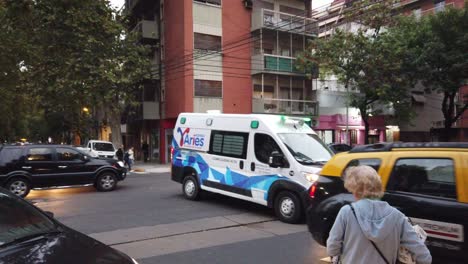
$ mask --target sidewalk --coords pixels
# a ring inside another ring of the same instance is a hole
[[[170,172],[170,164],[162,164],[154,162],[146,162],[146,163],[142,161],[135,161],[135,162],[132,169],[132,173],[136,172],[137,173],[145,173],[143,172],[150,173],[166,173]]]

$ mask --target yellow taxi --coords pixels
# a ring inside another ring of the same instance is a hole
[[[348,167],[360,165],[367,165],[376,169],[381,177],[385,192],[383,199],[401,211],[415,223],[423,227],[428,236],[426,243],[435,259],[441,259],[446,263],[457,263],[468,257],[468,143],[458,143],[382,143],[355,147],[349,152],[337,154],[324,165],[318,180],[309,190],[309,205],[307,211],[307,223],[310,231],[315,240],[325,246],[329,231],[340,208],[354,199],[344,188],[341,176]]]

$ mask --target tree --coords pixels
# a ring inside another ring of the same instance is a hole
[[[444,118],[444,127],[449,130],[468,108],[468,101],[463,102],[458,109],[456,106],[456,97],[461,86],[465,85],[468,79],[468,5],[465,5],[464,9],[449,8],[442,12],[424,17],[419,21],[412,19],[402,20],[401,24],[403,30],[394,33],[406,36],[410,35],[414,36],[412,43],[405,39],[407,47],[412,48],[417,55],[416,60],[419,73],[419,77],[427,88],[439,93],[443,94],[443,98],[441,108]]]
[[[410,102],[407,97],[408,89],[413,82],[412,76],[406,73],[405,58],[407,51],[403,49],[395,49],[393,40],[385,37],[386,33],[382,30],[384,26],[391,26],[393,22],[391,14],[392,10],[387,2],[372,4],[367,1],[361,1],[348,12],[348,21],[358,21],[360,26],[356,32],[349,32],[338,29],[329,37],[314,40],[303,55],[298,59],[299,67],[306,69],[310,72],[319,66],[321,75],[335,75],[347,88],[352,87],[356,88],[359,92],[350,94],[349,99],[349,105],[358,109],[365,125],[365,143],[368,144],[369,126],[369,120],[370,116],[382,113],[382,109],[375,106],[391,107],[395,110],[398,121],[411,119]]]
[[[28,88],[32,96],[39,98],[40,106],[47,118],[59,115],[63,116],[60,124],[54,124],[65,130],[70,130],[76,135],[80,136],[90,129],[89,117],[81,110],[85,107],[92,109],[105,109],[113,130],[113,142],[121,145],[120,128],[120,114],[124,104],[136,104],[136,93],[142,89],[140,82],[149,72],[148,46],[135,45],[136,41],[134,35],[126,29],[124,17],[111,8],[107,0],[21,0],[29,5],[32,10],[32,32],[28,37],[34,49],[35,57],[22,59],[25,70],[25,82],[24,86]],[[96,120],[101,123],[107,120]],[[63,135],[69,131],[62,131]],[[8,7],[12,8],[11,1]]]

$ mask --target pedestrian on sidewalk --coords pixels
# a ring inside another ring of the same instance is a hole
[[[125,163],[128,167],[128,171],[132,171],[132,167],[134,163],[134,148],[132,147],[130,147],[127,151],[124,156],[125,162]]]
[[[124,161],[124,158],[123,145],[121,145],[116,152],[116,156],[119,161]]]
[[[144,158],[143,159],[145,163],[148,161],[149,147],[149,146],[145,140],[142,145],[142,150]]]
[[[342,207],[338,214],[327,241],[327,252],[335,262],[339,257],[339,263],[365,264],[370,263],[396,263],[400,245],[406,247],[415,257],[416,263],[429,264],[433,261],[429,251],[424,243],[418,236],[411,224],[407,220],[404,214],[380,199],[384,195],[380,177],[374,169],[368,166],[350,167],[345,173],[344,182],[345,188],[354,195],[356,202]]]

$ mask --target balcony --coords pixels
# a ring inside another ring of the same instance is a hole
[[[138,33],[141,38],[142,42],[146,43],[150,43],[155,41],[159,39],[159,33],[157,25],[155,21],[149,20],[141,20],[135,27],[133,31]]]
[[[257,9],[252,12],[252,31],[254,31],[261,28],[265,28],[293,33],[312,36],[317,36],[318,32],[318,23],[316,19],[307,18],[286,13],[265,9]]]
[[[296,69],[295,64],[296,58],[275,55],[265,54],[258,54],[253,56],[252,57],[252,74],[262,73],[264,72],[293,75],[304,75],[305,73]]]
[[[297,100],[279,99],[272,99],[252,98],[252,107],[253,113],[271,113],[278,114],[299,115],[314,116],[318,116],[318,102],[314,101]]]

